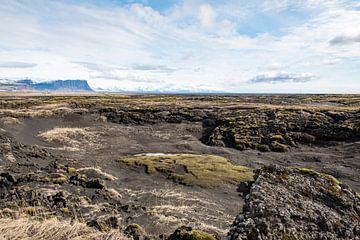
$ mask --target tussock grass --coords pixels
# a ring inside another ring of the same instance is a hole
[[[99,232],[83,223],[77,222],[70,223],[69,221],[61,221],[55,218],[42,221],[33,220],[29,218],[9,219],[11,218],[2,218],[0,221],[0,239],[23,240],[66,240],[70,239],[75,240],[125,240],[130,239],[116,229],[109,232]]]
[[[67,147],[67,150],[72,150],[76,151],[81,149],[80,148],[83,142],[85,142],[89,144],[93,144],[95,141],[96,137],[96,133],[89,130],[91,129],[87,128],[73,128],[67,127],[63,128],[59,127],[56,127],[52,129],[47,131],[41,132],[37,135],[47,142],[59,144],[64,146]]]
[[[253,176],[250,170],[246,167],[232,164],[229,160],[221,156],[209,155],[181,154],[172,154],[170,155],[141,155],[120,159],[120,161],[132,166],[145,166],[147,174],[150,174],[156,172],[162,172],[167,174],[168,178],[186,185],[196,185],[206,187],[217,186],[226,183],[236,183],[251,180]]]

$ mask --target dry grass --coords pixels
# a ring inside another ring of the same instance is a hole
[[[118,179],[114,176],[105,172],[98,167],[85,167],[75,170],[79,173],[87,175],[91,175],[97,178],[113,181]]]
[[[155,189],[147,192],[143,190],[139,191],[132,191],[127,188],[127,193],[133,195],[133,199],[150,197],[157,200],[153,205],[148,207],[146,214],[153,218],[154,226],[156,226],[157,232],[159,234],[166,232],[172,231],[179,226],[189,226],[208,231],[210,230],[216,232],[225,236],[231,223],[235,216],[227,214],[221,203],[202,195],[196,190],[189,192],[184,192],[183,187],[172,188],[169,186],[164,186],[164,189]],[[239,207],[234,209],[240,209],[240,205]]]
[[[69,221],[61,221],[57,219],[52,219],[41,221],[32,220],[29,218],[12,219],[8,218],[0,219],[0,239],[17,240],[66,240],[70,239],[75,240],[122,240],[128,239],[120,231],[114,230],[105,233],[103,232],[99,232],[83,223],[77,222],[70,223]]]
[[[282,95],[264,96],[266,95],[252,96],[185,96],[163,95],[150,95],[152,94],[134,96],[130,94],[112,94],[90,93],[85,94],[79,93],[53,93],[49,94],[39,93],[28,93],[0,92],[0,108],[16,108],[17,113],[23,106],[27,107],[31,106],[32,114],[52,114],[52,110],[41,110],[37,113],[33,106],[51,105],[55,106],[56,104],[71,105],[72,103],[108,106],[123,106],[137,109],[150,107],[152,108],[168,106],[170,107],[201,108],[246,109],[250,108],[267,109],[281,109],[291,107],[295,109],[317,109],[358,110],[360,103],[360,95]],[[25,108],[20,110],[29,115],[30,113]],[[49,111],[43,113],[40,111]],[[2,109],[0,109],[1,116]]]
[[[168,155],[147,155],[143,156],[141,155],[120,159],[120,161],[133,166],[146,166],[146,172],[150,174],[157,171],[160,172],[167,173],[168,177],[169,178],[186,185],[196,185],[206,187],[217,186],[226,183],[235,183],[252,180],[253,175],[249,169],[243,166],[238,165],[234,165],[228,160],[220,156],[210,155],[180,154],[172,154]]]
[[[11,162],[16,162],[16,159],[12,152],[12,148],[10,142],[4,142],[0,147],[0,156],[2,156],[4,161],[5,160]]]
[[[78,151],[83,144],[81,143],[87,143],[87,145],[92,145],[93,147],[96,137],[96,133],[91,131],[89,128],[66,128],[56,127],[51,130],[39,133],[38,136],[42,138],[46,142],[58,144],[66,147],[66,150],[69,150]]]
[[[3,117],[1,118],[0,119],[0,123],[6,125],[12,126],[21,125],[22,123],[18,118],[10,117]]]

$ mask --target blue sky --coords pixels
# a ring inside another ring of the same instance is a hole
[[[356,0],[251,0],[170,0],[166,1],[146,0],[110,0],[106,1],[86,0],[69,0],[57,1],[35,0],[14,0],[3,2],[0,6],[0,79],[21,79],[26,77],[39,81],[58,79],[87,79],[92,87],[106,89],[168,91],[187,90],[196,92],[201,91],[295,93],[360,93],[360,2]]]

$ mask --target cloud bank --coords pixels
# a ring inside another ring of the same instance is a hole
[[[288,82],[298,83],[299,82],[308,82],[314,79],[315,79],[315,75],[311,73],[293,73],[282,72],[278,73],[274,73],[262,74],[258,75],[249,81],[252,83],[272,83],[274,84]]]
[[[330,44],[333,45],[342,45],[356,43],[360,43],[360,33],[357,35],[352,35],[354,36],[346,35],[341,35],[337,36],[330,41]]]
[[[10,61],[0,61],[0,68],[31,68],[37,66],[37,64],[24,62]]]

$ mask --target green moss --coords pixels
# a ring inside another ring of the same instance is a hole
[[[58,177],[60,178],[53,179],[52,182],[56,184],[62,184],[66,182],[67,181],[67,177]]]
[[[77,172],[77,170],[76,169],[72,167],[68,167],[67,170],[68,173],[71,174],[76,174]]]
[[[78,174],[75,176],[75,180],[82,182],[87,182],[89,180],[87,176],[83,174]]]
[[[248,168],[238,165],[234,165],[225,158],[219,156],[211,155],[176,154],[172,155],[158,156],[141,156],[125,158],[118,160],[132,166],[145,166],[147,174],[158,172],[167,173],[168,178],[180,183],[187,185],[195,185],[207,187],[216,186],[226,183],[235,183],[252,180],[252,174]]]
[[[217,240],[221,239],[219,237],[200,230],[189,228],[191,227],[185,227],[183,226],[178,229],[172,234],[169,236],[168,240]]]
[[[297,169],[298,171],[304,174],[313,174],[311,175],[316,174],[318,173],[314,170],[306,168],[295,167],[291,167]]]
[[[47,179],[56,184],[62,184],[66,182],[67,182],[68,179],[66,175],[59,173],[54,173],[50,174],[48,177],[44,178]]]
[[[308,175],[319,176],[323,177],[330,181],[333,185],[339,185],[340,183],[340,181],[338,179],[331,175],[330,174],[320,173],[314,170],[306,168],[294,167],[290,167],[299,171],[300,173]]]
[[[336,178],[333,176],[329,174],[322,174],[322,176],[326,177],[326,178],[332,182],[332,183],[337,185],[340,184],[340,181]]]
[[[61,208],[60,211],[64,214],[68,214],[69,213],[69,209],[65,207],[63,208]]]

